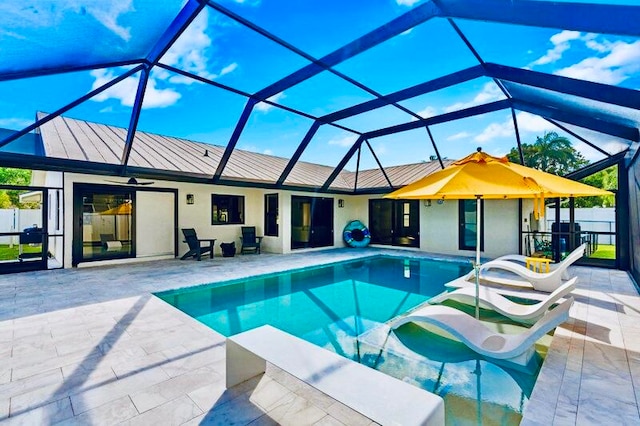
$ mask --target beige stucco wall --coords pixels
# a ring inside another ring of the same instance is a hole
[[[484,257],[491,258],[511,253],[518,253],[519,249],[518,237],[519,233],[519,221],[522,221],[523,230],[527,229],[529,214],[532,210],[533,204],[531,200],[523,200],[522,217],[518,217],[518,200],[486,200],[484,212],[484,251],[480,254]],[[476,251],[458,250],[458,206],[459,200],[447,200],[443,204],[439,204],[434,201],[428,207],[421,201],[421,249],[430,252],[473,257]]]
[[[241,225],[211,225],[211,194],[241,195],[245,197],[245,225],[256,227],[258,235],[264,235],[264,194],[279,194],[279,233],[278,237],[264,236],[262,251],[276,253],[291,253],[291,199],[293,195],[334,198],[334,247],[343,247],[342,230],[350,220],[359,219],[368,225],[368,199],[381,196],[318,194],[311,193],[176,182],[155,180],[155,184],[144,189],[165,188],[177,190],[178,221],[174,228],[165,223],[173,214],[174,206],[169,203],[141,203],[136,210],[138,225],[147,230],[138,234],[139,242],[150,232],[148,228],[159,214],[163,219],[163,226],[155,226],[152,240],[141,243],[140,256],[159,256],[166,252],[167,241],[172,241],[174,229],[195,228],[200,238],[216,238],[215,255],[220,255],[220,243],[235,241],[239,251],[240,245]],[[473,257],[474,251],[462,251],[458,249],[458,201],[451,200],[439,205],[433,201],[429,207],[420,201],[420,251]],[[523,230],[527,228],[524,219],[528,217],[533,205],[530,200],[523,200],[523,218],[518,218],[518,200],[513,200],[487,201],[485,209],[485,249],[482,256],[490,258],[505,254],[518,252],[518,221],[523,220]],[[64,180],[66,209],[64,213],[66,234],[65,243],[65,267],[71,267],[72,228],[73,183],[113,184],[113,180],[127,181],[125,178],[110,178],[99,176],[65,173]],[[180,232],[178,238],[178,256],[188,250]],[[187,205],[186,194],[194,194],[194,204]],[[154,251],[153,239],[163,246]],[[338,199],[344,200],[344,207],[338,207]],[[167,209],[160,214],[156,209]]]

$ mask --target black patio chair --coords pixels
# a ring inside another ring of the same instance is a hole
[[[254,252],[252,253],[260,254],[261,241],[263,237],[259,236],[256,236],[256,228],[253,226],[249,226],[245,227],[241,227],[242,236],[241,239],[242,244],[241,247],[241,254],[249,253]]]
[[[200,261],[203,254],[209,253],[209,256],[212,260],[214,256],[214,247],[215,239],[198,239],[195,229],[191,228],[183,228],[182,233],[184,234],[185,240],[189,247],[189,251],[182,256],[180,260],[184,260],[189,257],[193,257]]]

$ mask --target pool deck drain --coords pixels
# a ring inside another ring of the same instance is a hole
[[[369,248],[364,250],[338,249],[283,255],[268,254],[189,261],[170,260],[6,275],[0,275],[0,423],[15,424],[118,424],[270,424],[367,425],[372,421],[275,368],[270,368],[265,376],[228,390],[224,388],[225,361],[224,337],[152,296],[151,292],[245,277],[248,271],[255,275],[324,264],[382,253],[423,257],[421,252]],[[523,418],[522,425],[559,424],[638,424],[640,392],[640,299],[627,272],[574,266],[570,271],[580,277],[570,322],[558,328]]]

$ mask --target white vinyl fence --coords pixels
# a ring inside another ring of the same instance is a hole
[[[0,232],[21,232],[26,228],[36,225],[42,228],[42,213],[40,209],[19,209],[0,209]],[[18,236],[2,236],[0,239],[0,244],[18,244],[19,240]]]
[[[580,225],[580,231],[601,232],[610,232],[615,233],[615,208],[576,208],[574,214],[574,221]],[[547,208],[545,221],[547,230],[552,230],[552,225],[555,221],[555,209],[551,208]],[[602,244],[615,244],[615,235],[598,235],[598,242]],[[569,222],[569,208],[560,208],[560,216],[561,222]]]

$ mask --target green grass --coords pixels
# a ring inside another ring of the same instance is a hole
[[[599,259],[615,259],[616,257],[615,249],[615,245],[598,244],[598,249],[588,257]]]
[[[17,260],[19,253],[19,247],[17,243],[11,247],[8,245],[0,245],[0,260]],[[23,245],[23,253],[38,253],[42,251],[41,246],[35,246]]]

